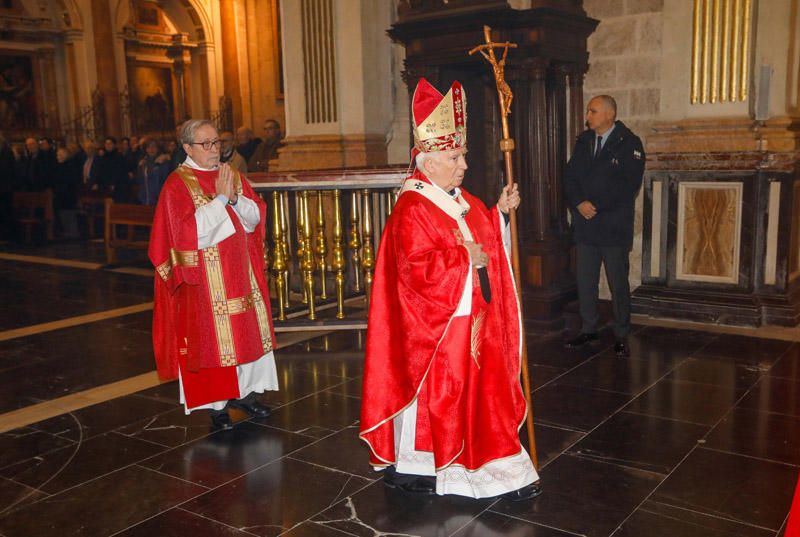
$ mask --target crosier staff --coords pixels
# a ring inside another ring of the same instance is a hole
[[[517,48],[516,44],[511,42],[495,43],[491,41],[491,27],[484,25],[484,36],[486,43],[475,47],[469,51],[470,56],[478,52],[490,63],[494,74],[500,107],[503,137],[499,144],[504,157],[506,181],[510,188],[514,183],[514,177],[512,163],[512,153],[515,147],[514,141],[509,135],[508,118],[513,97],[512,91],[504,79],[504,67],[509,48]],[[533,464],[538,471],[539,466],[537,457],[532,409],[530,380],[527,359],[527,347],[523,321],[522,333],[521,370],[523,389],[528,409],[526,420],[530,453]],[[517,227],[516,209],[509,207],[512,255],[512,266],[514,274],[517,294],[519,298],[520,312],[523,320],[521,276],[519,260],[518,232]],[[503,48],[503,53],[501,58],[498,62],[494,48]]]

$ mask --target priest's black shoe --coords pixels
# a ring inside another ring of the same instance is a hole
[[[517,502],[532,499],[538,496],[542,493],[542,488],[540,482],[536,482],[528,485],[516,490],[504,494],[499,497]]]
[[[411,494],[422,495],[435,495],[436,489],[435,478],[430,476],[420,476],[408,474],[403,474],[396,472],[395,467],[390,465],[384,472],[384,483],[388,488],[397,489]]]
[[[211,412],[211,420],[213,429],[218,430],[229,430],[233,428],[233,423],[228,412],[223,410],[218,412]]]
[[[264,418],[268,417],[271,413],[271,409],[267,406],[261,403],[256,398],[245,398],[237,400],[230,400],[228,406],[239,409],[253,417]]]
[[[567,341],[565,345],[568,348],[577,348],[581,347],[586,344],[592,342],[599,340],[599,336],[596,332],[594,333],[581,333],[576,337]]]
[[[627,343],[623,340],[617,340],[614,345],[614,349],[615,353],[618,357],[625,357],[630,356],[630,352]]]

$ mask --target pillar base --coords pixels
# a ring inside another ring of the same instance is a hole
[[[377,166],[383,166],[387,164],[387,150],[384,137],[379,135],[308,135],[310,136],[289,137],[284,140],[285,146],[279,149],[278,159],[270,162],[269,171],[310,170],[317,169],[348,168]]]

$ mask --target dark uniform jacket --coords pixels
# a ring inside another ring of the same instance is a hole
[[[641,140],[620,121],[616,121],[614,129],[596,157],[592,156],[596,136],[593,130],[586,130],[578,136],[572,156],[567,165],[564,177],[564,193],[572,215],[575,242],[600,246],[616,246],[631,247],[633,238],[634,206],[637,193],[641,186],[645,163],[645,156]],[[579,213],[577,206],[584,201],[590,201],[597,210],[596,216],[588,220]]]

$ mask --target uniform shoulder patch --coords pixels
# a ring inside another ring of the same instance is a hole
[[[633,153],[633,158],[636,159],[642,159],[642,155],[641,151],[637,150],[634,150]]]

